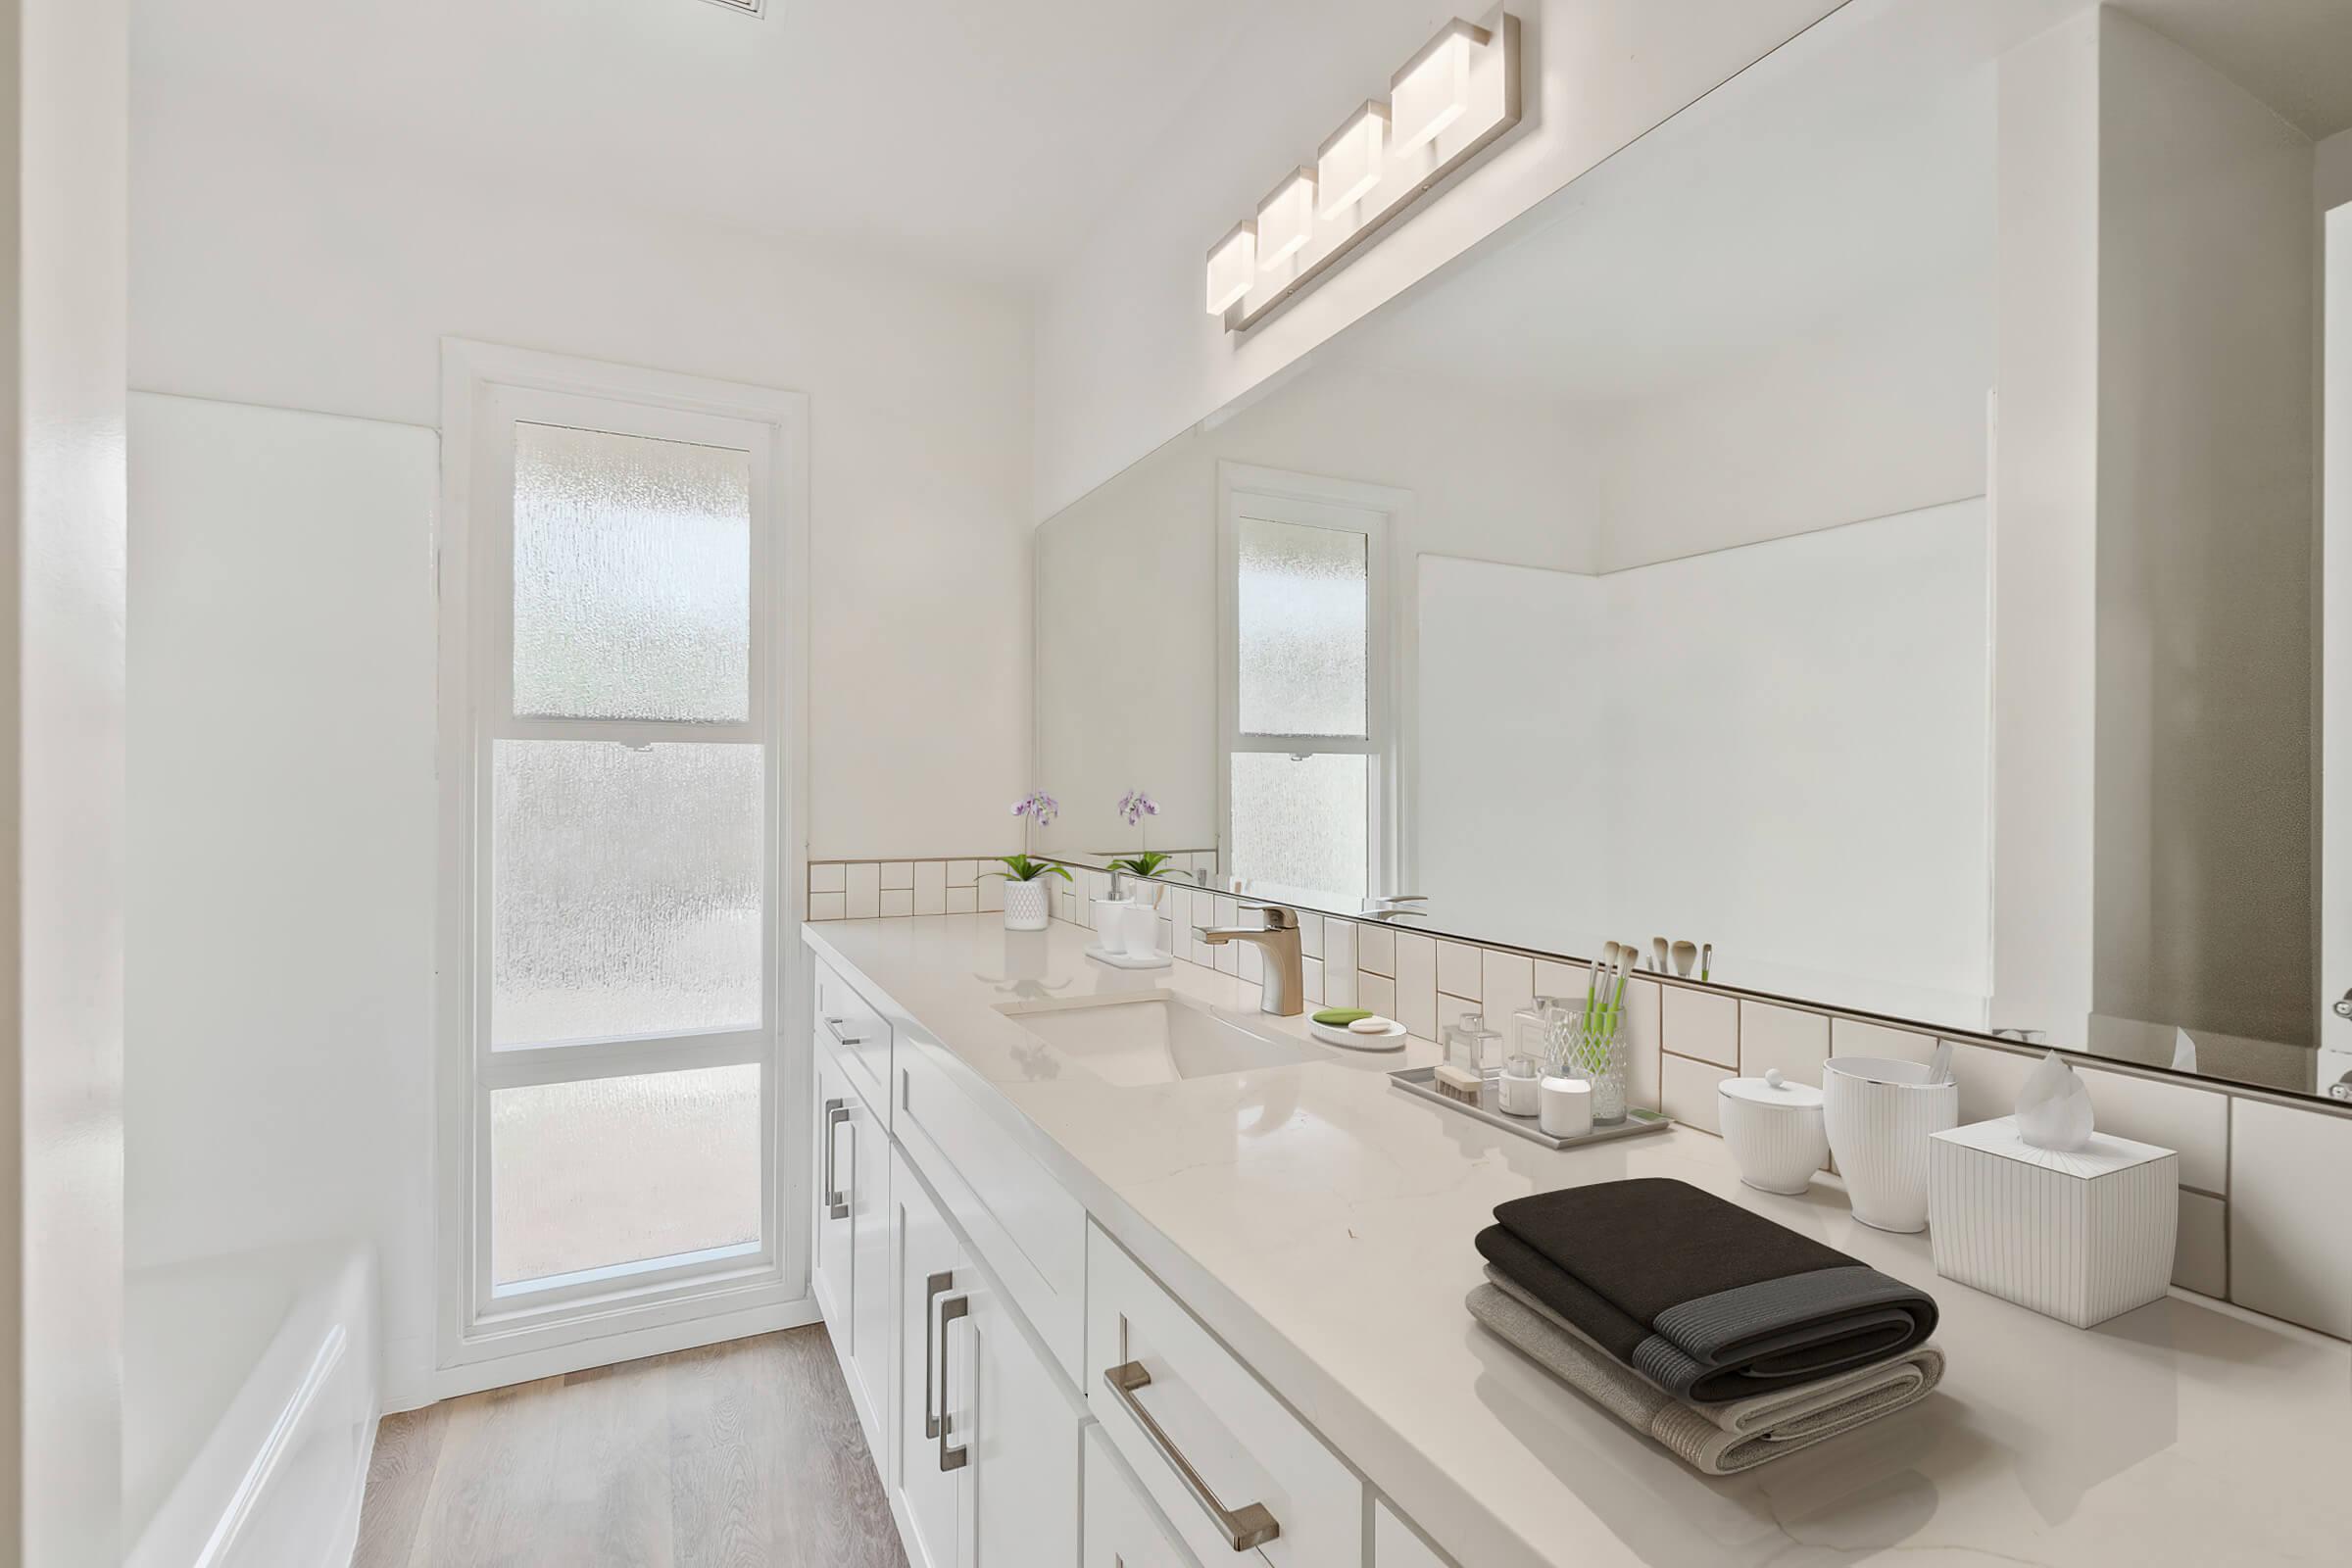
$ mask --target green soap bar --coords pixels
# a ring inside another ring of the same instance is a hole
[[[1333,1008],[1316,1012],[1311,1016],[1314,1023],[1335,1027],[1343,1027],[1373,1015],[1370,1011],[1361,1009]]]

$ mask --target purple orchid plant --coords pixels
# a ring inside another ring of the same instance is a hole
[[[1029,832],[1032,826],[1042,828],[1055,819],[1060,809],[1058,801],[1045,790],[1034,790],[1010,807],[1010,814],[1024,819],[1024,851],[1019,855],[998,858],[1008,869],[1004,872],[987,872],[982,875],[1004,875],[1010,881],[1027,882],[1048,875],[1060,875],[1066,880],[1074,880],[1067,868],[1035,858],[1028,854]]]

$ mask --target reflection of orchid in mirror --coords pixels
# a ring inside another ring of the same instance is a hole
[[[1156,875],[1169,858],[1167,854],[1148,851],[1149,829],[1145,826],[1141,842],[1143,846],[1137,855],[1109,860],[1107,869],[1129,872],[1140,879]],[[1141,826],[1147,817],[1156,817],[1159,808],[1141,787],[1125,792],[1116,805],[1114,812],[1132,826]]]

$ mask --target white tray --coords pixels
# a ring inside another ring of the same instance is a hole
[[[1171,968],[1174,958],[1169,955],[1156,955],[1147,957],[1137,957],[1121,952],[1113,952],[1098,947],[1091,947],[1086,950],[1086,956],[1115,968],[1130,970],[1150,970]]]

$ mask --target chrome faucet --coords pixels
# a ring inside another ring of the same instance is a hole
[[[1297,916],[1294,910],[1282,906],[1262,906],[1262,926],[1196,927],[1196,939],[1214,947],[1238,940],[1258,947],[1262,952],[1261,1012],[1281,1016],[1297,1016],[1303,1012],[1303,976],[1301,940]]]

